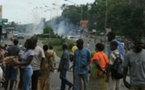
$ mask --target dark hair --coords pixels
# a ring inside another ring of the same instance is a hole
[[[52,47],[50,44],[49,49],[53,49],[53,45]]]
[[[77,43],[83,44],[85,42],[81,39],[79,39],[78,38]]]
[[[34,36],[29,39],[33,39],[32,40],[34,43],[35,44],[37,45],[38,40],[37,36]]]
[[[43,48],[44,51],[47,51],[48,49],[48,45],[44,45]]]
[[[104,49],[104,45],[100,43],[96,44],[96,47],[98,51],[103,51]]]
[[[116,34],[114,33],[116,32],[111,32],[113,31],[109,32],[107,36],[108,36],[108,41],[110,41],[114,39],[115,39]]]
[[[141,41],[137,40],[138,41],[134,41],[134,46],[133,50],[136,54],[137,53],[141,52],[144,47],[144,45]]]
[[[65,42],[62,46],[63,49],[68,49],[68,46]]]
[[[5,44],[5,48],[6,47],[9,45]]]
[[[27,39],[24,45],[27,50],[30,49],[35,49],[36,45],[32,39]]]
[[[112,47],[112,45],[116,47],[117,49],[118,43],[116,41],[112,41],[110,44]]]
[[[13,40],[14,45],[17,45],[18,44],[18,40],[16,39]]]

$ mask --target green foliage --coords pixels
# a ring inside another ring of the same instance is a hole
[[[43,33],[46,34],[51,33],[49,34],[54,34],[53,29],[50,27],[48,26],[43,29]]]
[[[145,20],[143,13],[144,13],[144,8],[140,6],[137,6],[131,5],[125,2],[119,2],[121,3],[117,3],[111,6],[113,7],[109,8],[108,15],[108,26],[112,28],[112,30],[116,31],[118,34],[123,35],[127,37],[134,38],[132,39],[140,37],[142,34],[144,27],[143,21]]]
[[[74,41],[66,39],[66,43],[67,42],[69,46],[69,50],[71,50],[74,45]]]
[[[64,41],[65,43],[65,40],[60,38],[52,38],[54,39],[49,39],[44,41],[44,44],[51,45],[51,46],[58,45],[62,45],[63,43]]]
[[[62,17],[64,17],[68,19],[70,20],[68,21],[72,21],[70,22],[76,25],[80,25],[80,23],[81,19],[86,20],[88,19],[88,14],[89,16],[88,9],[88,5],[82,5],[78,6],[70,5],[71,6],[66,6],[62,9],[64,9],[62,13]]]
[[[50,27],[48,26],[43,29],[43,34],[36,35],[39,37],[42,38],[55,38],[60,37],[56,34],[54,34],[53,29]]]
[[[62,52],[62,47],[63,43],[67,43],[69,46],[69,50],[70,52],[73,45],[74,41],[66,39],[63,39],[62,37],[59,37],[55,38],[51,38],[49,39],[45,38],[44,40],[44,38],[40,40],[43,40],[43,44],[50,46],[53,46],[55,51],[56,51],[57,55],[60,56],[61,56]]]
[[[106,11],[105,6],[105,0],[98,0],[98,3],[97,4],[95,3],[90,6],[92,7],[91,10],[88,12],[90,13],[89,22],[89,28],[92,29],[96,29],[98,33],[99,32],[104,31],[105,25],[105,9]]]

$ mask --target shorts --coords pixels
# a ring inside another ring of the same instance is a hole
[[[8,79],[16,81],[17,79],[18,69],[16,68],[13,67],[15,66],[9,65],[7,66],[6,67],[6,79]]]

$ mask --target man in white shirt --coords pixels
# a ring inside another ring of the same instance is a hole
[[[123,55],[122,57],[121,52],[120,54],[117,48],[118,44],[116,41],[112,41],[110,44],[110,48],[112,52],[111,52],[109,64],[112,65],[113,65],[113,64],[115,61],[117,57],[116,55],[120,55],[121,56],[121,60],[123,60]],[[117,79],[113,78],[111,72],[109,74],[108,90],[119,90],[120,86],[120,79]]]
[[[40,73],[39,72],[41,68],[42,63],[45,57],[45,55],[43,49],[39,46],[37,45],[35,48],[34,50],[35,54],[34,56],[31,64],[33,69],[32,82],[32,90],[37,90],[37,88],[38,78]],[[37,44],[37,37],[35,36],[30,39],[34,39],[32,40]]]

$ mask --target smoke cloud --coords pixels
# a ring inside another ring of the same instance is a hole
[[[79,26],[77,26],[71,23],[68,19],[64,18],[63,19],[55,18],[53,19],[47,23],[48,25],[49,26],[53,28],[54,32],[58,34],[58,35],[62,35],[67,36],[69,34],[77,34],[78,29],[79,31]]]
[[[43,29],[45,26],[45,19],[40,17],[42,15],[39,15],[40,13],[36,11],[32,11],[33,23],[31,24],[26,24],[23,26],[24,30],[24,34],[25,33],[27,34],[25,35],[32,36],[36,34],[42,34],[43,33]]]

